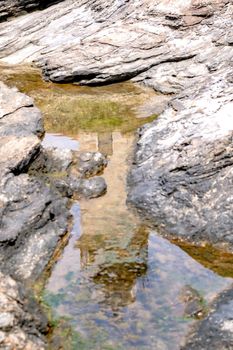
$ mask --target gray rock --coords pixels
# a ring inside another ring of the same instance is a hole
[[[0,83],[0,113],[1,117],[0,121],[4,121],[6,130],[8,127],[8,135],[1,136],[0,145],[0,241],[0,262],[1,270],[10,273],[18,279],[25,280],[35,280],[44,269],[51,257],[62,235],[66,234],[67,226],[68,211],[66,208],[67,200],[61,196],[49,186],[41,180],[32,177],[27,174],[29,168],[41,152],[40,140],[36,135],[43,135],[43,125],[41,121],[41,115],[33,105],[33,101],[29,98],[14,89],[10,89]],[[23,133],[19,132],[18,125],[22,127],[25,131]],[[41,128],[34,127],[39,124]],[[23,119],[25,124],[20,124]],[[17,114],[20,110],[21,114]]]
[[[232,102],[233,94],[233,88],[226,78],[232,69],[227,61],[226,66],[214,73],[198,86],[193,87],[180,94],[176,100],[182,104],[182,108],[173,108],[173,104],[153,123],[145,127],[140,131],[135,162],[128,179],[129,189],[128,201],[138,208],[142,215],[147,218],[155,225],[159,227],[162,232],[197,241],[207,240],[213,243],[228,243],[232,248],[233,238],[232,233],[231,186],[233,156],[232,141],[233,133],[232,114],[233,106]]]
[[[10,136],[13,135],[19,137],[32,136],[33,134],[40,137],[42,136],[44,132],[42,116],[39,110],[35,107],[31,98],[21,93],[16,89],[10,89],[4,84],[0,81],[0,137]]]
[[[53,148],[51,149],[46,149],[46,151],[48,154],[48,158],[50,159],[51,165],[50,164],[51,170],[48,171],[52,171],[52,169],[54,169],[59,172],[63,172],[68,171],[68,170],[71,165],[73,161],[73,155],[71,150],[69,149],[63,149]]]
[[[31,279],[35,280],[42,272],[51,258],[54,251],[62,235],[64,235],[67,229],[68,212],[66,208],[66,200],[59,197],[50,187],[45,185],[42,181],[32,178],[25,174],[8,178],[7,184],[1,188],[1,211],[0,215],[1,219],[0,240],[1,244],[0,255],[1,269],[11,274],[20,279]]]
[[[45,343],[45,339],[43,333],[46,333],[47,327],[47,320],[32,297],[28,293],[26,293],[21,284],[17,282],[10,277],[0,273],[0,349],[14,349],[21,350],[25,349],[30,350],[43,350],[46,348]]]
[[[233,288],[221,294],[216,300],[211,307],[211,311],[205,319],[199,323],[190,335],[185,346],[182,347],[182,350],[228,350],[233,349],[233,321],[232,317],[233,299]]]
[[[226,0],[212,1],[208,0],[204,3],[199,0],[172,1],[164,0],[159,1],[129,0],[94,0],[90,1],[82,0],[67,0],[45,10],[28,14],[22,18],[17,18],[8,23],[1,23],[0,28],[0,58],[2,62],[13,64],[33,62],[42,69],[45,78],[57,82],[78,82],[82,84],[103,84],[126,80],[136,77],[141,81],[147,82],[158,90],[171,93],[179,91],[184,86],[198,82],[206,68],[208,57],[215,51],[213,57],[217,57],[226,50],[225,45],[218,45],[216,50],[214,42],[216,38],[231,30],[231,2]],[[157,81],[160,67],[173,62],[175,67],[175,76],[169,74],[170,80],[162,77]],[[195,58],[206,52],[206,58],[200,62]],[[180,61],[186,78],[183,80],[181,68],[176,68]],[[229,44],[225,41],[229,50]]]
[[[96,198],[101,196],[106,193],[107,189],[107,186],[105,181],[104,178],[98,176],[88,179],[82,179],[80,185],[80,195],[86,198]]]
[[[69,186],[75,195],[79,197],[90,198],[96,198],[101,196],[105,194],[107,190],[107,185],[104,179],[105,178],[103,178],[99,176],[96,176],[89,179],[83,179],[72,177],[71,176],[68,180]]]
[[[103,172],[104,169],[107,165],[107,160],[105,156],[99,152],[82,152],[78,157],[78,165],[77,163],[78,172],[80,173],[81,177],[88,178],[99,174]]]

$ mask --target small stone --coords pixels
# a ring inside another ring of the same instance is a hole
[[[1,313],[0,314],[0,329],[8,329],[12,327],[13,327],[14,323],[14,317],[11,313],[5,312]]]
[[[81,175],[81,177],[86,178],[100,174],[104,169],[107,165],[107,160],[105,156],[99,152],[83,152],[78,158],[78,170]]]
[[[80,195],[85,197],[86,198],[96,198],[101,196],[105,194],[107,190],[107,186],[105,181],[104,178],[100,177],[94,177],[90,179],[83,179],[80,184]]]

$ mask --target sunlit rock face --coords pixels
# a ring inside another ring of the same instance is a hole
[[[43,11],[35,12],[13,20],[9,23],[1,23],[0,28],[1,39],[0,44],[1,51],[0,56],[2,61],[14,64],[33,61],[42,68],[45,77],[56,82],[68,82],[75,81],[84,84],[96,84],[111,83],[132,78],[143,73],[138,79],[155,86],[158,91],[176,92],[192,82],[196,82],[208,73],[207,63],[217,58],[219,62],[225,60],[216,52],[228,54],[227,45],[232,41],[231,14],[231,2],[226,0],[205,2],[192,0],[178,1],[149,1],[142,0],[120,1],[82,0],[78,1],[66,0]],[[171,69],[174,61],[173,73],[167,71],[167,61]],[[177,64],[177,61],[186,61],[186,64]]]
[[[130,192],[128,200],[136,206],[141,213],[161,228],[162,232],[197,241],[206,240],[215,243],[227,243],[232,247],[233,240],[232,229],[232,177],[233,151],[232,146],[233,126],[232,122],[233,98],[232,84],[229,78],[233,72],[229,61],[214,72],[203,82],[188,89],[180,94],[170,103],[170,107],[154,122],[140,131],[134,166],[129,177]]]

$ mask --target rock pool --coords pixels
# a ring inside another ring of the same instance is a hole
[[[69,242],[52,269],[46,282],[42,297],[49,308],[55,325],[54,334],[51,338],[51,349],[59,349],[56,340],[59,334],[59,342],[65,349],[115,350],[128,349],[147,350],[151,349],[174,350],[179,349],[196,320],[203,317],[208,310],[208,306],[217,294],[231,285],[233,274],[230,266],[233,259],[232,255],[224,255],[214,251],[212,247],[196,247],[180,244],[184,250],[177,245],[159,236],[157,232],[138,219],[126,205],[126,178],[129,167],[137,127],[155,118],[154,111],[162,110],[165,101],[150,90],[130,83],[98,88],[92,88],[69,85],[58,85],[42,82],[37,71],[28,71],[14,70],[6,67],[2,68],[3,78],[8,84],[17,85],[20,90],[32,96],[44,114],[47,132],[43,142],[45,147],[49,146],[90,151],[100,151],[108,156],[109,163],[103,175],[108,185],[108,190],[105,196],[90,200],[81,200],[72,204],[73,225]],[[226,264],[221,267],[221,271],[215,267],[224,259]]]

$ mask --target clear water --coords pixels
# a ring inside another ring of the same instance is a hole
[[[176,350],[180,347],[195,321],[197,314],[191,315],[187,312],[188,305],[186,296],[187,291],[198,299],[198,309],[203,315],[208,309],[208,305],[218,293],[232,284],[233,271],[232,267],[233,259],[232,255],[219,252],[210,247],[197,248],[183,243],[183,250],[160,236],[142,224],[126,206],[126,177],[136,128],[148,121],[137,117],[153,114],[159,104],[165,102],[150,90],[127,83],[107,87],[95,88],[51,84],[42,81],[37,71],[28,68],[0,67],[2,80],[11,85],[16,85],[22,91],[32,96],[44,114],[47,133],[43,142],[45,147],[50,146],[69,148],[73,150],[100,151],[108,155],[109,164],[104,173],[108,188],[107,194],[103,197],[87,201],[74,202],[72,207],[73,225],[70,240],[51,272],[46,284],[43,296],[57,322],[53,332],[61,338],[62,347],[66,349],[113,350]],[[51,341],[51,350],[57,348]]]
[[[125,203],[126,197],[125,182],[128,166],[128,159],[133,141],[133,135],[123,135],[119,132],[115,132],[111,135],[109,164],[105,171],[104,176],[108,185],[108,191],[106,195],[100,198],[73,204],[72,211],[74,222],[71,238],[60,259],[55,266],[47,283],[44,295],[46,302],[53,308],[55,317],[67,317],[76,337],[70,346],[71,349],[88,349],[92,350],[113,349],[136,349],[140,350],[161,349],[176,350],[185,341],[185,337],[196,319],[186,313],[187,303],[184,296],[186,290],[190,290],[201,297],[200,308],[208,308],[208,305],[218,293],[229,286],[232,282],[232,278],[224,278],[203,266],[178,247],[141,224],[137,218],[128,210]],[[81,148],[88,149],[88,145],[98,149],[98,143],[95,134],[90,133],[88,138],[79,139]]]

